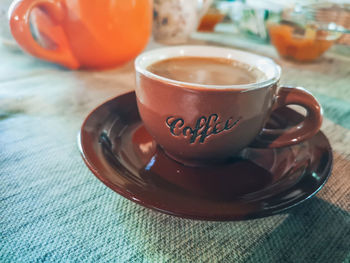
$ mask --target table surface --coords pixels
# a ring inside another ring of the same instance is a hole
[[[95,107],[110,98],[135,89],[133,62],[116,69],[103,71],[70,71],[36,59],[16,50],[0,47],[0,245],[0,262],[7,262],[317,262],[350,262],[350,58],[329,51],[318,63],[298,64],[281,60],[270,45],[253,43],[238,37],[221,33],[209,34],[196,33],[191,43],[223,45],[251,51],[273,58],[282,66],[283,72],[281,83],[297,86],[303,86],[312,92],[323,105],[325,119],[321,130],[328,136],[333,148],[334,164],[332,175],[326,185],[314,198],[281,214],[261,219],[235,222],[210,222],[181,219],[146,209],[120,196],[101,183],[90,171],[81,159],[77,145],[77,133],[86,115]],[[151,42],[148,49],[160,46]]]

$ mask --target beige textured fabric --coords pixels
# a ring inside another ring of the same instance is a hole
[[[93,108],[110,98],[134,89],[135,81],[132,61],[121,68],[105,71],[69,71],[48,63],[40,61],[22,53],[0,47],[0,237],[0,262],[349,262],[350,256],[350,59],[330,52],[318,63],[302,65],[280,60],[271,46],[252,43],[243,39],[218,33],[210,35],[197,34],[192,42],[202,44],[213,43],[248,50],[271,57],[281,64],[283,71],[282,84],[288,84],[304,86],[313,92],[323,105],[325,112],[325,119],[322,129],[331,142],[334,152],[334,166],[331,178],[317,196],[302,204],[279,215],[261,219],[238,222],[208,222],[181,219],[151,211],[125,199],[106,187],[90,172],[81,159],[76,143],[76,135],[84,118]],[[148,49],[159,46],[151,42]]]

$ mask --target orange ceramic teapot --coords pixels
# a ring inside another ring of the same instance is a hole
[[[9,10],[11,31],[18,44],[27,52],[39,58],[60,64],[71,69],[86,68],[100,69],[119,65],[133,58],[140,53],[147,43],[151,33],[152,21],[152,0],[36,0],[20,0],[13,3]],[[34,22],[40,39],[34,39],[30,28],[31,15],[35,17]],[[41,43],[50,43],[50,47],[44,47]]]

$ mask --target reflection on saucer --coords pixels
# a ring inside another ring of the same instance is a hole
[[[164,180],[173,185],[180,188],[190,194],[204,198],[219,200],[229,200],[237,198],[245,194],[255,192],[262,189],[272,181],[273,175],[267,170],[257,165],[251,161],[239,158],[233,159],[224,164],[218,165],[195,167],[186,166],[173,160],[169,157],[158,147],[156,153],[144,167],[139,172],[142,177],[151,178],[153,182],[158,183],[163,185],[165,183],[158,180]]]
[[[139,171],[140,175],[146,179],[160,185],[164,185],[164,180],[169,183],[169,187],[176,187],[181,189],[190,194],[204,198],[215,199],[233,199],[238,198],[243,195],[261,190],[272,182],[274,176],[269,171],[273,164],[273,158],[263,158],[259,151],[243,151],[242,155],[249,158],[236,157],[229,160],[227,162],[215,165],[193,167],[184,165],[167,156],[163,150],[156,144],[143,125],[141,125],[135,131],[132,137],[133,147],[138,156],[145,164]],[[256,163],[251,160],[255,158]]]

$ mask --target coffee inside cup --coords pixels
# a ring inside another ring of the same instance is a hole
[[[267,79],[265,74],[255,67],[232,59],[216,57],[203,57],[181,56],[166,59],[158,61],[148,66],[147,70],[157,75],[165,78],[182,82],[206,85],[241,85],[254,83],[263,81]]]

